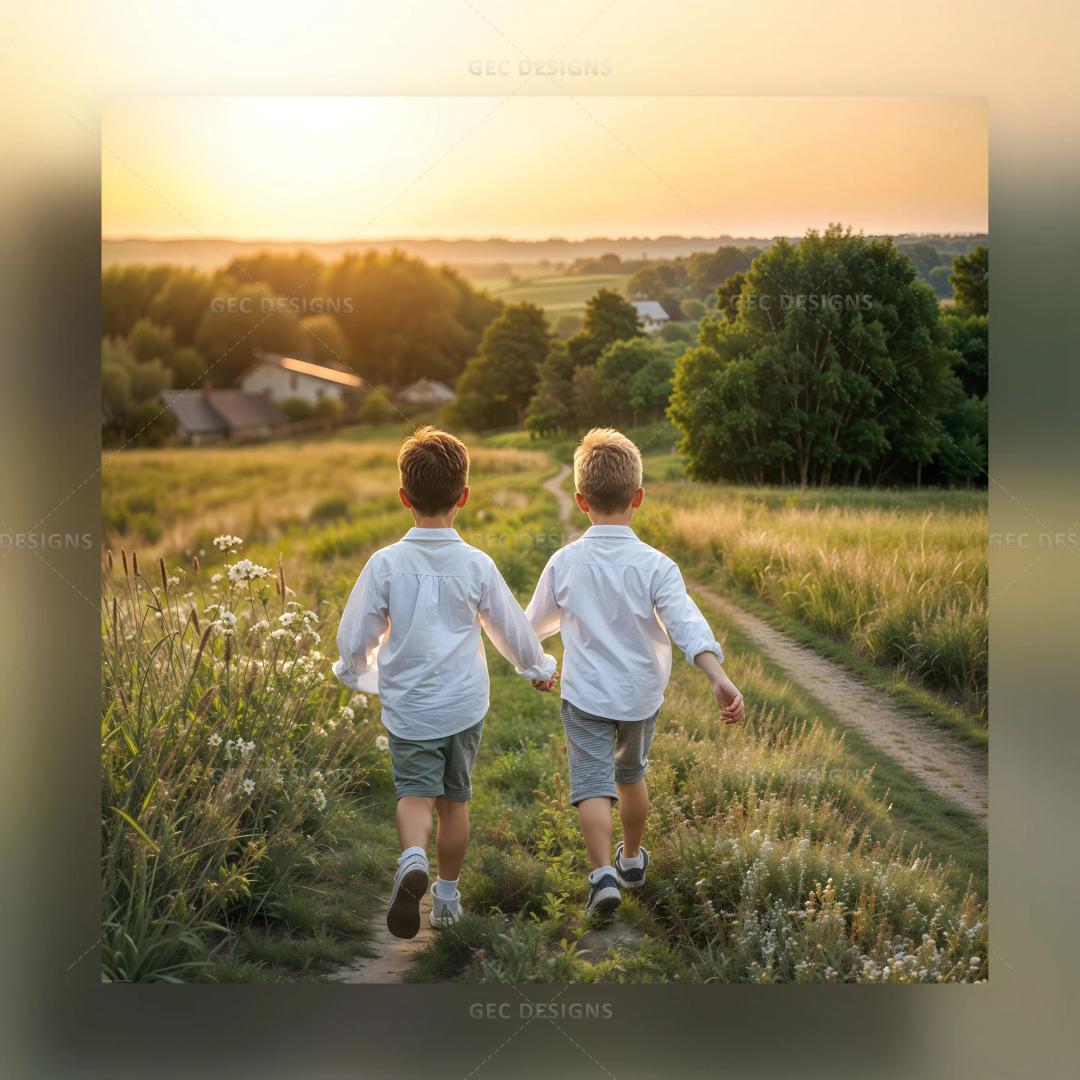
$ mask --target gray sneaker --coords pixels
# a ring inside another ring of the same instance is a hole
[[[435,929],[443,929],[451,925],[462,917],[463,911],[460,892],[456,892],[455,896],[450,899],[444,899],[437,894],[433,884],[431,890],[432,904],[430,914],[430,924]]]
[[[590,896],[585,909],[586,918],[594,913],[604,918],[611,916],[621,902],[622,898],[616,878],[608,872],[591,884]]]
[[[626,866],[622,865],[623,842],[620,841],[616,848],[614,864],[619,882],[624,888],[635,889],[644,884],[649,858],[646,848],[641,847],[642,865],[638,867]]]
[[[398,938],[409,939],[416,935],[420,926],[420,901],[428,889],[429,879],[429,870],[427,861],[418,855],[414,855],[399,866],[395,877],[386,915],[387,926],[391,934]]]

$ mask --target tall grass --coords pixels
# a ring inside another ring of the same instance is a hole
[[[186,981],[199,976],[239,928],[278,919],[292,885],[334,846],[376,750],[367,699],[347,696],[326,678],[327,663],[319,649],[318,615],[291,599],[285,576],[227,554],[225,565],[208,576],[196,559],[188,571],[170,568],[163,558],[148,568],[123,550],[115,566],[109,553],[103,591],[102,849],[104,901],[102,964],[105,979]],[[222,538],[222,545],[235,551],[234,538]]]
[[[988,671],[987,552],[985,511],[951,512],[944,508],[911,510],[860,505],[771,505],[754,498],[752,492],[659,484],[653,509],[642,516],[642,531],[652,541],[699,571],[754,594],[772,607],[827,638],[846,643],[865,659],[900,672],[929,688],[955,696],[978,715],[985,715]]]

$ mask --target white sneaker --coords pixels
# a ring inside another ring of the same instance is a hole
[[[396,937],[406,939],[414,937],[420,928],[420,901],[428,887],[429,873],[427,861],[418,855],[414,855],[400,865],[396,873],[386,916],[388,930]]]
[[[454,898],[446,899],[439,896],[432,884],[431,891],[432,905],[430,915],[430,921],[433,929],[443,929],[451,925],[462,917],[463,911],[460,891],[455,892]]]

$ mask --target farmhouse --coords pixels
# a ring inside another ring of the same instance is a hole
[[[202,390],[165,390],[160,396],[163,403],[176,420],[178,434],[182,442],[196,446],[225,440],[248,441],[269,438],[285,430],[288,421],[267,395],[231,389],[216,390],[205,386]]]
[[[454,391],[441,382],[422,377],[400,391],[397,395],[399,402],[408,405],[430,407],[438,407],[455,399]]]
[[[240,379],[240,387],[247,392],[268,395],[274,403],[299,398],[313,405],[325,397],[337,398],[344,405],[346,396],[362,387],[363,380],[343,364],[326,365],[256,349],[253,354],[256,361]]]
[[[641,324],[646,333],[658,333],[668,321],[670,317],[661,304],[654,300],[639,300],[631,302],[637,313]]]

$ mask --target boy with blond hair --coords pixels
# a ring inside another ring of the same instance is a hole
[[[645,776],[657,718],[672,665],[669,633],[689,661],[706,673],[725,724],[741,722],[745,709],[741,694],[722,669],[723,651],[688,593],[678,567],[670,558],[638,539],[628,523],[644,498],[641,453],[632,441],[614,429],[593,429],[574,451],[575,501],[593,524],[580,538],[554,554],[543,571],[526,614],[540,640],[560,631],[564,646],[561,708],[567,743],[572,804],[576,805],[592,871],[586,913],[610,914],[621,901],[620,887],[635,889],[644,883],[649,856],[641,844],[649,807]],[[612,804],[618,803],[623,835],[612,859]]]
[[[413,938],[420,926],[419,904],[430,883],[426,849],[432,833],[432,811],[437,815],[438,878],[432,888],[431,922],[436,928],[448,926],[463,913],[458,881],[469,837],[468,801],[471,797],[471,775],[489,702],[489,680],[480,627],[519,674],[546,689],[553,687],[556,662],[543,648],[491,558],[465,543],[452,526],[457,513],[468,501],[469,452],[461,441],[447,433],[425,426],[404,441],[398,459],[401,504],[411,512],[415,524],[400,541],[374,553],[360,574],[344,610],[338,634],[339,659],[333,671],[349,688],[380,694],[398,803],[396,815],[401,851],[387,911],[387,928],[398,938]]]

